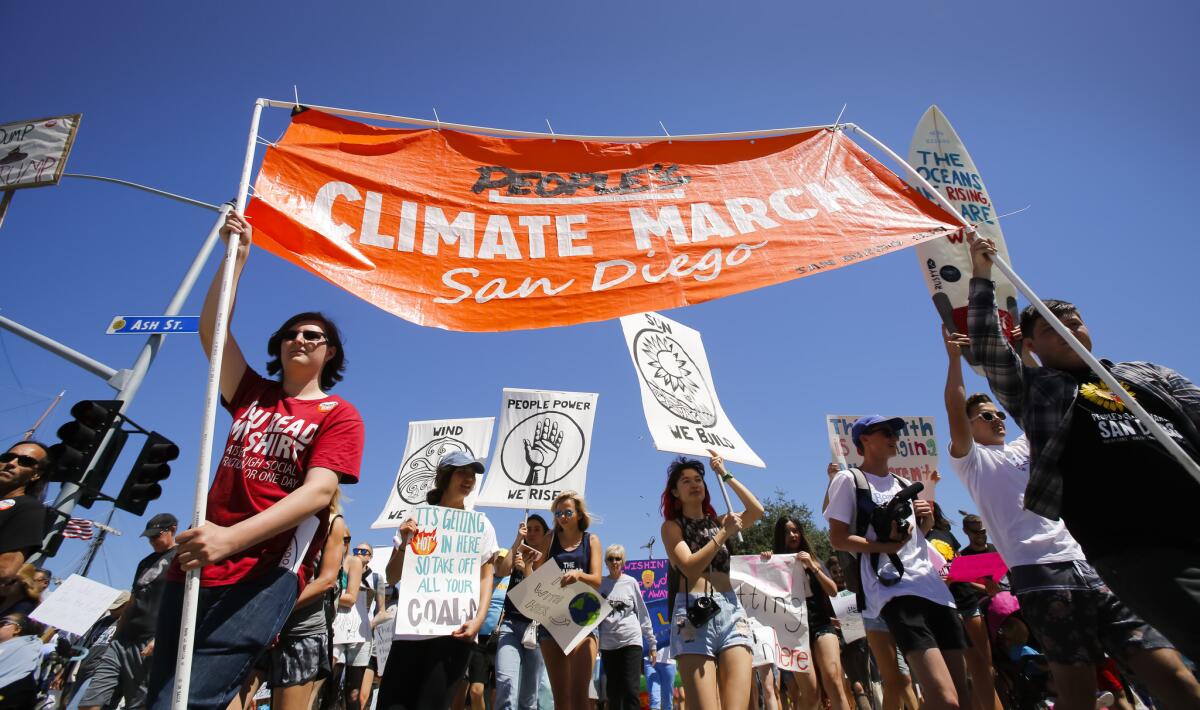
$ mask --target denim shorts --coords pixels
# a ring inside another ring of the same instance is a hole
[[[889,632],[886,622],[880,617],[869,617],[864,614],[863,617],[864,630],[869,631]]]
[[[543,641],[552,640],[557,646],[557,642],[547,628],[543,625],[539,624],[536,631],[536,636],[539,646]],[[588,637],[598,639],[598,631],[594,628],[593,631],[588,634]],[[577,644],[576,649],[579,647]]]
[[[734,592],[712,594],[718,610],[716,615],[697,629],[687,618],[688,603],[706,595],[677,593],[670,631],[671,647],[674,656],[693,654],[716,658],[721,652],[736,646],[744,646],[749,651],[753,649],[751,628],[745,611]]]

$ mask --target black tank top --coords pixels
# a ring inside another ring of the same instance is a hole
[[[577,570],[587,574],[590,570],[590,534],[584,531],[580,543],[571,551],[564,550],[557,535],[554,535],[549,553],[550,558],[554,559],[562,570]]]
[[[720,530],[722,526],[716,519],[709,517],[698,519],[692,519],[680,516],[679,521],[682,531],[682,537],[691,552],[696,552],[713,539]],[[718,550],[710,562],[710,568],[714,571],[728,574],[730,570],[730,554],[726,546],[719,546]]]

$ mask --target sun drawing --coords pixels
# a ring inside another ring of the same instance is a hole
[[[646,359],[645,364],[653,374],[653,378],[662,383],[673,392],[683,392],[689,399],[698,390],[698,386],[691,378],[692,373],[687,357],[681,354],[678,344],[671,340],[655,334],[643,340],[642,352]]]
[[[1121,395],[1114,394],[1104,382],[1087,382],[1080,385],[1079,392],[1085,399],[1109,411],[1116,412],[1123,411],[1126,407]],[[1129,397],[1134,397],[1128,385],[1122,382],[1121,384],[1124,391]]]

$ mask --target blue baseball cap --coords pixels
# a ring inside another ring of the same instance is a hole
[[[903,419],[899,417],[887,418],[877,414],[872,414],[861,417],[853,423],[851,430],[851,438],[856,447],[860,447],[861,443],[860,436],[869,428],[878,424],[887,424],[895,431],[899,431],[904,428],[905,424]]]
[[[485,470],[483,463],[478,459],[473,458],[470,454],[460,450],[455,450],[444,455],[440,460],[438,464],[438,469],[447,468],[470,467],[478,474],[483,474]]]

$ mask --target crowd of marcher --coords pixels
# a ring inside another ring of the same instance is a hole
[[[1174,371],[1146,362],[1103,363],[1126,389],[1113,394],[1036,309],[1025,310],[1012,340],[1003,335],[990,279],[992,242],[974,236],[967,334],[942,333],[948,360],[945,403],[949,426],[949,463],[977,506],[958,526],[911,482],[889,471],[904,421],[870,414],[855,421],[850,436],[863,463],[843,469],[831,465],[823,512],[835,556],[819,560],[801,519],[773,518],[773,545],[760,555],[788,560],[806,580],[810,671],[781,671],[775,658],[754,653],[765,631],[743,608],[731,577],[731,542],[764,517],[764,507],[715,452],[709,462],[682,457],[670,462],[660,500],[661,535],[669,560],[669,644],[659,645],[638,581],[623,573],[627,550],[598,538],[583,493],[563,491],[545,516],[528,514],[505,549],[486,515],[479,557],[478,610],[447,636],[433,637],[388,633],[416,519],[401,522],[388,563],[373,569],[371,545],[353,541],[340,507],[340,486],[357,482],[364,441],[363,421],[351,403],[328,392],[344,377],[345,355],[337,326],[318,312],[297,313],[268,338],[266,378],[251,368],[231,335],[220,368],[220,397],[234,420],[209,494],[207,524],[182,532],[172,514],[154,515],[143,532],[152,550],[137,566],[129,588],[87,634],[77,638],[45,628],[32,615],[49,583],[49,573],[27,562],[41,544],[45,514],[41,498],[49,451],[28,440],[0,455],[0,708],[50,707],[167,709],[174,686],[186,573],[199,569],[200,584],[188,706],[216,710],[515,708],[765,708],[853,710],[1145,707],[1200,708],[1195,660],[1200,658],[1200,531],[1188,522],[1200,485],[1125,407],[1128,397],[1140,402],[1194,461],[1200,459],[1200,389]],[[508,594],[551,559],[562,570],[561,583],[593,586],[612,608],[593,633],[568,651],[538,623],[522,614]],[[442,457],[426,501],[432,505],[464,510],[484,465],[461,451]],[[1008,569],[1000,578],[948,579],[958,558],[997,554]],[[1090,349],[1091,337],[1075,305],[1054,300],[1047,304],[1062,325]],[[966,394],[961,351],[968,346],[979,361],[993,393]],[[237,278],[246,261],[252,231],[242,217],[231,213],[222,234],[238,241]],[[220,283],[214,280],[201,315],[201,343],[210,352]],[[850,639],[833,601],[855,596],[863,633]],[[736,508],[722,516],[712,506],[712,475],[736,496]],[[1025,434],[1007,439],[1012,422]]]

